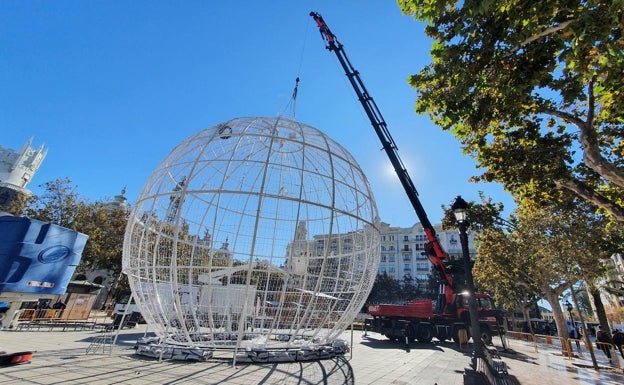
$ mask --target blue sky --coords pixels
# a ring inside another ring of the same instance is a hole
[[[478,190],[512,208],[512,199],[499,185],[469,183],[469,178],[478,172],[473,161],[462,154],[459,144],[450,133],[441,131],[425,117],[414,114],[415,92],[407,83],[407,77],[428,63],[430,43],[425,37],[423,25],[402,14],[394,1],[318,1],[290,0],[220,2],[204,1],[36,1],[2,0],[0,8],[0,145],[17,150],[32,136],[35,148],[44,143],[49,154],[28,188],[38,194],[39,185],[63,176],[72,179],[79,194],[92,200],[105,200],[119,193],[125,185],[130,203],[135,200],[148,176],[176,145],[200,130],[239,116],[288,116],[288,107],[296,77],[300,77],[295,119],[318,128],[347,148],[360,163],[372,186],[382,220],[395,226],[411,226],[418,220],[359,102],[334,54],[327,51],[309,11],[319,12],[342,44],[384,117],[431,221],[437,224],[442,218],[441,204],[449,204],[458,193],[468,200],[478,200]]]

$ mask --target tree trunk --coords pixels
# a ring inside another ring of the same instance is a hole
[[[559,302],[559,295],[550,291],[545,293],[545,299],[550,305],[552,309],[558,333],[558,335],[561,339],[562,353],[565,356],[572,356],[573,354],[568,338],[569,338],[568,330],[565,318]]]
[[[593,285],[589,285],[588,291],[592,297],[593,302],[596,309],[596,314],[599,322],[603,329],[609,332],[609,335],[611,335],[611,331],[602,300],[600,295],[600,291],[597,287]]]

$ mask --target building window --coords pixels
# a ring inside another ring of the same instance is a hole
[[[394,255],[390,255],[389,258],[389,262],[394,263],[395,261],[395,257]]]
[[[381,262],[386,262],[386,257],[387,256],[383,255],[381,257]]]
[[[407,242],[409,241],[409,236],[407,235],[406,234],[403,238],[404,241]]]

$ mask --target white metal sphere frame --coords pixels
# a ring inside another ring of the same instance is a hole
[[[380,238],[378,213],[370,185],[358,164],[346,149],[315,128],[286,118],[247,117],[234,119],[199,132],[175,147],[150,176],[132,209],[124,240],[123,269],[143,316],[157,337],[145,340],[139,346],[139,354],[178,359],[207,360],[216,350],[231,349],[234,360],[255,362],[290,361],[331,357],[348,351],[348,345],[338,338],[354,320],[372,288],[379,263]]]

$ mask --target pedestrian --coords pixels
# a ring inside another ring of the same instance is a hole
[[[578,352],[581,352],[580,341],[580,334],[577,328],[573,326],[570,330],[569,334],[569,338],[575,340]]]
[[[612,341],[608,331],[602,329],[602,325],[599,325],[598,330],[596,335],[597,337],[597,344],[600,349],[603,350],[609,361],[609,363],[612,363],[612,359],[610,350],[611,350]]]
[[[624,343],[624,333],[622,333],[619,329],[615,329],[612,339],[613,344],[614,344],[619,351],[623,359],[624,359],[623,347]]]

